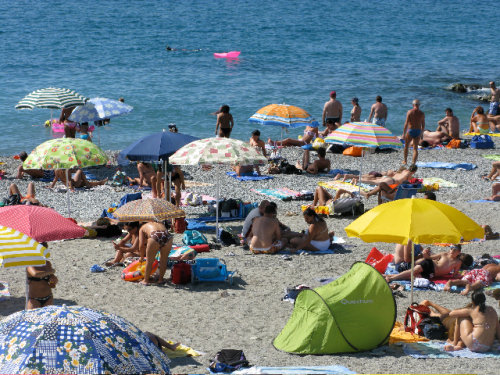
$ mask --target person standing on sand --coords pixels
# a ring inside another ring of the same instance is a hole
[[[488,84],[490,84],[490,89],[492,97],[491,98],[490,106],[489,111],[489,115],[496,116],[499,112],[500,91],[496,86],[494,81],[492,81]]]
[[[234,125],[234,121],[232,116],[229,112],[231,108],[227,105],[222,105],[217,116],[217,118],[215,134],[221,137],[229,138]]]
[[[144,285],[151,285],[151,274],[152,268],[157,252],[160,251],[160,261],[158,278],[156,282],[158,284],[164,284],[165,282],[164,276],[166,271],[168,256],[172,247],[173,239],[164,224],[156,222],[149,222],[143,225],[142,225],[139,231],[139,240],[140,262],[143,262],[145,256],[146,258],[146,266],[144,274],[144,278],[140,283]]]
[[[412,164],[416,164],[418,156],[418,147],[420,139],[425,128],[425,114],[420,109],[420,103],[418,99],[412,101],[413,108],[407,112],[406,120],[404,126],[403,135],[405,140],[404,151],[404,159],[403,164],[407,164],[408,148],[409,150],[410,143],[413,143],[413,153]]]
[[[378,125],[381,126],[385,126],[388,113],[388,111],[387,106],[383,103],[382,102],[382,97],[377,95],[376,99],[376,103],[373,104],[371,108],[370,114],[368,120],[369,123],[373,123]]]
[[[327,122],[331,122],[335,124],[341,125],[342,117],[342,110],[343,112],[342,104],[336,100],[336,91],[330,91],[330,101],[325,102],[322,115],[322,123],[325,127]]]
[[[460,139],[460,125],[458,117],[454,116],[453,112],[451,108],[446,108],[445,111],[446,116],[438,122],[438,126],[435,132],[441,132],[446,134],[453,139]]]
[[[46,264],[42,266],[30,266],[26,268],[27,280],[28,288],[27,292],[28,294],[27,309],[34,309],[54,304],[53,303],[53,299],[52,290],[56,285],[58,281],[57,277],[55,275],[55,270],[52,266],[50,261],[46,261]],[[43,246],[47,247],[47,243],[42,243]]]
[[[351,102],[351,103],[353,106],[352,110],[351,111],[351,116],[350,121],[353,122],[359,122],[361,118],[361,114],[362,110],[360,106],[359,105],[359,99],[356,97],[354,97]]]

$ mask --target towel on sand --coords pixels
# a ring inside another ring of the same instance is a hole
[[[345,367],[337,365],[332,365],[328,366],[298,366],[276,367],[272,367],[254,366],[249,368],[245,368],[237,371],[232,372],[232,374],[328,374],[334,374],[332,375],[341,374],[354,374],[356,373]]]
[[[171,359],[173,358],[186,357],[194,357],[204,355],[205,353],[194,350],[194,349],[182,344],[179,344],[176,348],[175,350],[167,349],[169,348],[162,347],[163,352]],[[169,344],[173,345],[176,344],[172,341],[168,340],[166,340]]]
[[[98,180],[98,179],[93,173],[83,170],[85,171],[83,171],[87,180]],[[52,182],[53,180],[54,179],[50,179],[42,178],[38,180],[42,182]],[[75,173],[72,173],[72,177],[73,177]]]
[[[0,281],[0,301],[5,300],[3,299],[8,299],[10,296],[9,286],[8,282],[2,281]]]
[[[393,329],[391,332],[389,340],[389,345],[399,342],[403,342],[407,343],[425,341],[429,341],[427,338],[411,332],[406,332],[402,323],[396,321]]]
[[[274,178],[273,176],[263,175],[259,176],[256,171],[251,174],[252,175],[247,175],[237,176],[236,172],[226,172],[227,175],[239,181],[255,181],[272,179]]]
[[[330,181],[322,181],[318,182],[318,185],[328,189],[339,190],[339,189],[343,189],[350,192],[355,192],[359,191],[359,187],[358,185],[354,185],[348,182],[344,182],[339,180],[332,180]],[[369,185],[361,183],[361,190],[367,191],[371,190],[372,187]]]
[[[290,200],[300,198],[303,194],[300,192],[296,191],[286,188],[270,188],[266,189],[252,189],[250,190],[259,194],[267,196],[274,199],[286,200]]]
[[[467,132],[469,133],[464,133],[464,135],[469,136],[482,135],[479,133],[471,133]],[[495,137],[500,137],[500,133],[490,133],[487,135]]]
[[[445,180],[441,178],[437,177],[427,177],[423,179],[423,185],[432,185],[436,183],[438,184],[440,188],[452,188],[457,187],[460,185]]]
[[[495,201],[483,199],[478,199],[480,200],[473,200],[466,202],[469,203],[493,203],[500,202],[500,201]]]
[[[453,358],[457,357],[468,358],[496,358],[500,359],[500,350],[498,341],[495,342],[491,351],[484,353],[473,352],[466,348],[461,350],[450,352],[445,351],[443,347],[447,344],[443,341],[430,341],[428,342],[404,343],[402,345],[404,353],[414,358]]]
[[[482,155],[482,157],[488,159],[496,161],[500,161],[500,155],[496,154],[493,154],[489,155]]]
[[[455,163],[435,162],[417,162],[416,165],[421,168],[427,168],[448,169],[452,169],[471,170],[476,168],[478,167],[474,164],[468,163]]]

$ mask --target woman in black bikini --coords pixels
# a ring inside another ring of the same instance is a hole
[[[52,288],[55,288],[58,281],[57,277],[54,274],[56,269],[53,269],[50,261],[46,261],[45,266],[30,266],[26,269],[28,285],[28,296],[27,309],[33,309],[42,307],[53,304]]]
[[[165,283],[164,277],[167,266],[168,256],[172,247],[173,237],[168,231],[164,224],[156,222],[149,222],[141,226],[139,233],[139,243],[140,259],[141,263],[146,255],[146,265],[144,279],[140,282],[145,285],[151,285],[151,271],[154,260],[158,251],[160,251],[160,259],[158,279],[156,283],[161,284]]]

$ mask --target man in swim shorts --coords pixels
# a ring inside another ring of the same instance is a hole
[[[276,219],[276,206],[270,204],[265,207],[263,216],[257,217],[253,220],[251,232],[250,250],[255,254],[272,254],[277,252],[283,248],[287,241],[281,238],[281,231],[278,219]]]
[[[489,115],[496,116],[498,113],[500,97],[500,89],[496,88],[495,82],[491,81],[490,83],[491,99],[489,111]]]
[[[425,117],[424,113],[419,109],[420,103],[418,99],[414,99],[412,105],[413,103],[413,108],[407,112],[406,120],[404,125],[403,136],[405,140],[404,151],[404,159],[403,164],[407,164],[408,150],[411,142],[413,145],[413,153],[412,164],[416,164],[417,159],[418,155],[418,146],[423,132],[425,128]]]
[[[330,91],[330,101],[325,102],[323,110],[322,118],[322,122],[323,126],[326,126],[326,123],[329,122],[334,124],[338,123],[340,125],[342,121],[342,110],[343,112],[342,104],[336,100],[336,91]]]
[[[460,125],[458,117],[454,116],[453,112],[451,108],[445,108],[445,117],[438,122],[438,126],[435,132],[440,132],[444,133],[453,139],[460,139]]]
[[[376,97],[376,101],[377,102],[372,105],[368,121],[376,124],[380,126],[385,126],[386,121],[388,112],[387,106],[383,103],[382,104],[382,99],[381,95]]]

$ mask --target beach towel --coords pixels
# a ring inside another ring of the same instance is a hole
[[[10,297],[9,285],[8,282],[4,281],[0,281],[0,301],[7,299]]]
[[[83,170],[85,171],[83,171],[87,180],[98,180],[98,179],[93,173]],[[54,180],[52,179],[42,178],[38,180],[42,182],[51,182]],[[76,173],[72,173],[72,178],[75,174]]]
[[[185,184],[186,188],[195,187],[200,187],[213,186],[214,184],[203,182],[193,181],[189,180],[185,180]]]
[[[500,161],[500,155],[493,154],[491,155],[482,155],[482,157],[488,159],[496,161]]]
[[[216,216],[212,216],[208,217],[209,216],[205,217],[190,218],[189,221],[202,222],[216,222]],[[246,218],[240,217],[221,217],[219,216],[218,220],[219,222],[232,221],[238,221],[243,220]]]
[[[293,253],[287,250],[282,250],[276,253],[277,254],[294,254],[301,255],[299,254],[312,255],[323,255],[328,254],[345,253],[346,249],[340,244],[344,242],[336,242],[337,243],[332,242],[332,243],[328,249],[324,250],[315,251],[299,250],[297,252]],[[335,238],[337,237],[334,237],[334,241],[336,241]],[[343,241],[343,239],[340,239],[340,241]]]
[[[113,219],[117,219],[113,216],[113,212],[120,207],[129,202],[143,198],[142,197],[142,193],[138,192],[139,193],[133,193],[124,195],[120,200],[119,204],[113,203],[108,209],[104,209],[101,215],[101,217],[107,217]]]
[[[190,219],[186,219],[187,223],[188,223],[187,228],[189,230],[207,231],[211,231],[215,232],[215,226],[212,226],[208,225],[204,222],[195,221]]]
[[[232,372],[232,374],[335,374],[357,374],[345,367],[337,365],[331,365],[329,366],[298,366],[276,367],[269,367],[255,366],[248,368],[243,369]]]
[[[500,201],[496,201],[483,199],[478,199],[480,200],[473,200],[466,202],[469,203],[495,203],[500,202]]]
[[[469,133],[465,133],[463,134],[467,136],[471,136],[482,135],[479,133],[473,133],[467,132]],[[489,136],[496,137],[500,137],[500,133],[488,133]]]
[[[443,291],[447,280],[443,278],[435,279],[430,283],[429,287],[424,288],[416,287],[414,286],[413,290],[417,291],[432,290],[438,292]],[[404,285],[405,291],[411,291],[411,282],[406,280],[399,280],[394,282],[398,284]],[[489,286],[484,288],[484,290],[492,290],[500,288],[500,282],[494,282]],[[459,286],[452,286],[450,290],[452,294],[453,293],[459,293],[463,291],[465,287]]]
[[[478,167],[474,164],[468,163],[455,163],[435,162],[417,162],[416,165],[420,168],[427,168],[448,169],[471,170],[476,168]]]
[[[267,189],[252,189],[250,190],[259,194],[267,196],[273,199],[277,199],[285,201],[305,199],[313,196],[313,192],[300,192],[296,191],[286,188],[271,188]]]
[[[336,190],[343,189],[350,192],[358,192],[360,187],[358,185],[354,185],[349,182],[345,182],[338,180],[332,180],[330,181],[322,181],[318,182],[318,185],[323,187],[327,189],[331,189]],[[361,190],[368,191],[372,189],[373,188],[372,186],[367,184],[361,183],[360,186],[361,186]]]
[[[396,344],[394,343],[401,342],[410,343],[415,342],[430,341],[425,337],[421,336],[412,332],[406,332],[403,324],[396,321],[393,329],[391,332],[389,339],[389,345]]]
[[[205,353],[196,350],[183,344],[179,344],[174,351],[165,347],[162,347],[162,351],[167,355],[169,359],[184,357],[194,357],[204,355]],[[174,342],[169,340],[164,340],[169,344],[173,345],[175,344]]]
[[[148,186],[140,186],[135,184],[133,185],[129,185],[130,188],[138,191],[148,191],[152,190],[152,188]]]
[[[208,195],[201,194],[201,198],[204,203],[204,204],[214,203],[216,202],[216,198],[213,197]],[[181,206],[190,206],[190,205],[186,203],[186,197],[190,194],[192,194],[188,191],[185,191],[181,192]]]
[[[237,176],[236,172],[226,172],[227,175],[239,181],[256,181],[272,179],[274,178],[273,176],[265,175],[258,175],[257,172],[253,172],[251,175],[247,175]]]
[[[441,178],[437,177],[428,177],[423,179],[422,183],[424,184],[422,185],[432,185],[436,183],[438,184],[440,188],[454,188],[459,186],[460,185],[445,180]]]
[[[500,350],[498,341],[495,342],[491,351],[490,352],[482,353],[473,352],[466,348],[461,350],[448,352],[443,349],[447,342],[441,341],[430,341],[428,342],[406,343],[401,343],[404,353],[414,358],[431,358],[435,359],[442,358],[453,358],[457,357],[466,358],[496,358],[500,359]]]

